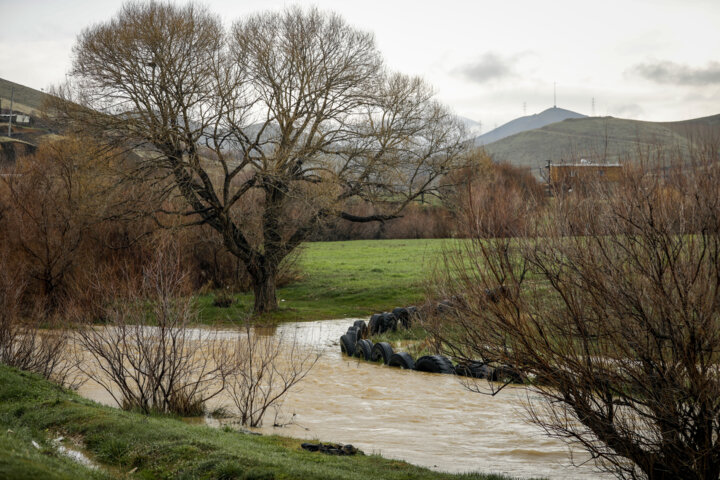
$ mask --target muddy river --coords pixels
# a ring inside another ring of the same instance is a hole
[[[273,427],[275,412],[269,412],[260,431],[300,438],[353,444],[367,453],[374,453],[442,471],[500,473],[518,477],[545,477],[553,479],[575,479],[606,478],[594,470],[591,462],[577,467],[571,463],[582,464],[588,457],[581,452],[573,452],[572,456],[563,442],[546,437],[537,427],[525,422],[523,405],[527,400],[528,391],[520,387],[507,388],[494,397],[470,392],[453,376],[399,370],[342,356],[337,341],[354,320],[339,320],[283,324],[275,331],[265,331],[264,334],[296,335],[305,348],[322,350],[322,357],[307,378],[287,395],[279,417],[280,423],[292,422],[284,427]],[[88,382],[80,390],[81,395],[108,404],[114,404],[112,398],[98,385]],[[209,407],[230,406],[227,400],[215,399]],[[219,425],[219,421],[207,418],[208,424]],[[231,337],[237,334],[229,331],[222,334]]]

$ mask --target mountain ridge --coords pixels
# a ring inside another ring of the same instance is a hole
[[[587,116],[573,111],[554,106],[536,114],[520,117],[510,121],[482,135],[477,136],[473,140],[475,146],[481,146],[490,144],[521,132],[538,129],[551,124],[574,118],[587,118]]]
[[[650,152],[662,149],[682,156],[701,145],[705,140],[720,137],[720,114],[674,122],[652,122],[611,117],[589,117],[569,119],[539,128],[518,133],[484,146],[485,151],[491,155],[495,161],[503,161],[518,166],[530,168],[535,174],[550,161],[554,163],[578,161],[583,158],[596,162],[621,162],[629,160],[639,152]]]

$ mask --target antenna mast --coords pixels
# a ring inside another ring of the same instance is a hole
[[[591,116],[595,117],[595,97],[592,97],[592,114]]]
[[[556,93],[556,82],[554,82],[554,103],[553,108],[557,108]]]
[[[523,102],[523,115],[526,116],[527,114],[527,106],[526,102]]]
[[[12,131],[11,127],[12,123],[12,117],[14,105],[13,106],[14,98],[14,87],[11,87],[11,97],[10,110],[10,114],[8,118],[8,137],[12,137]]]

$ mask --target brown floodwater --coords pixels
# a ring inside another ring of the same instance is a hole
[[[260,432],[301,438],[352,444],[367,453],[374,453],[442,471],[500,473],[518,477],[545,477],[553,479],[585,479],[606,478],[595,470],[584,452],[570,452],[562,441],[549,438],[537,427],[526,422],[523,406],[531,393],[523,387],[508,387],[494,397],[469,392],[455,376],[401,370],[341,356],[338,340],[355,319],[292,323],[257,333],[269,335],[295,336],[304,348],[320,350],[323,355],[310,374],[288,394],[277,417],[278,423],[291,422],[283,427],[272,427],[277,415],[269,411]],[[95,383],[89,382],[80,388],[81,395],[113,406],[112,397]],[[230,399],[218,398],[209,403],[210,408],[223,406],[232,411]],[[221,331],[222,337],[231,338],[241,334],[231,331]],[[208,424],[215,425],[227,422],[206,419]]]

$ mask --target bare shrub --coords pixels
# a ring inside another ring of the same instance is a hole
[[[536,215],[545,202],[545,194],[543,188],[529,171],[506,163],[495,163],[483,150],[478,150],[471,155],[471,165],[450,173],[443,180],[442,194],[444,202],[455,214],[458,220],[459,236],[504,237],[515,236],[525,228],[525,224],[530,215]]]
[[[21,299],[23,295],[24,285],[14,273],[7,270],[5,262],[0,261],[0,363],[42,375],[44,378],[69,387],[78,386],[71,383],[76,366],[68,349],[70,336],[66,330],[57,328],[58,324],[44,317],[44,309],[37,309],[36,315],[28,319],[23,319],[21,315]],[[45,319],[48,329],[42,330],[38,327]]]
[[[599,184],[581,194],[556,197],[547,215],[530,220],[522,238],[486,240],[477,235],[447,257],[447,270],[438,288],[443,296],[454,298],[453,307],[433,329],[455,358],[511,365],[523,379],[535,382],[529,388],[540,396],[530,395],[530,418],[548,433],[586,449],[602,468],[621,478],[676,479],[707,479],[720,477],[720,187],[720,168],[717,145],[696,156],[692,165],[672,165],[662,170],[628,168],[618,185]],[[494,394],[501,384],[473,384],[476,389]],[[499,298],[486,293],[501,286],[506,294]]]
[[[42,298],[50,309],[55,309],[68,298],[69,280],[78,262],[85,234],[95,219],[97,195],[100,189],[97,181],[88,175],[94,164],[91,149],[83,145],[79,139],[49,143],[41,146],[36,155],[21,160],[12,175],[3,176],[0,184],[7,207],[4,218],[8,230],[5,235],[22,262],[28,275],[28,287],[36,298]]]
[[[239,412],[241,424],[253,427],[260,426],[268,408],[280,406],[285,395],[298,383],[304,379],[319,359],[319,354],[302,348],[296,337],[287,340],[282,334],[266,335],[259,334],[247,323],[243,334],[238,338],[234,355],[236,374],[229,380],[229,393]]]
[[[146,190],[140,191],[137,186],[119,185],[117,169],[126,159],[122,153],[99,146],[87,137],[68,136],[41,144],[35,154],[20,158],[11,173],[0,177],[0,241],[8,263],[20,274],[25,285],[21,302],[29,316],[38,305],[43,305],[49,315],[62,315],[67,307],[95,309],[98,299],[91,299],[93,274],[99,269],[120,259],[143,261],[147,256],[138,240],[151,230],[141,206],[142,199],[148,196]]]
[[[313,235],[313,240],[322,241],[354,240],[363,239],[402,239],[425,238],[447,238],[456,235],[457,225],[450,210],[445,205],[436,205],[412,203],[404,209],[402,215],[397,218],[383,222],[361,223],[351,222],[341,219],[330,219]],[[380,213],[376,207],[369,203],[353,201],[346,204],[345,210],[355,216],[366,216]]]
[[[219,337],[217,332],[201,329],[190,329],[191,325],[199,322],[191,297],[183,296],[187,277],[180,267],[177,251],[164,245],[158,249],[154,259],[143,271],[141,284],[137,286],[137,293],[128,287],[124,295],[108,296],[109,303],[105,313],[106,326],[84,325],[78,332],[79,343],[90,362],[83,362],[80,367],[84,374],[98,383],[125,409],[138,409],[144,412],[169,412],[189,416],[201,414],[207,401],[223,391],[232,369],[226,342]]]

